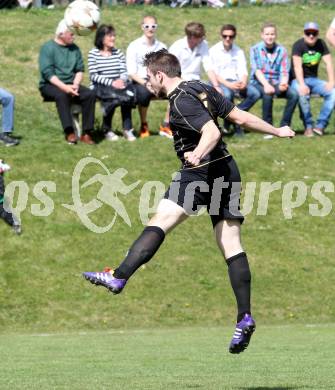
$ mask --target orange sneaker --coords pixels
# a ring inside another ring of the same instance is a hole
[[[150,136],[150,132],[148,126],[148,124],[147,123],[143,123],[141,124],[140,133],[139,137],[141,138],[145,138]]]
[[[173,139],[173,135],[171,130],[169,126],[166,126],[160,125],[160,128],[159,135],[162,136],[166,137],[170,139]]]

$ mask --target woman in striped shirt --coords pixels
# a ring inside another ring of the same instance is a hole
[[[126,87],[128,78],[126,64],[125,56],[119,49],[115,48],[115,28],[111,25],[101,25],[96,32],[95,43],[95,47],[88,53],[88,66],[90,78],[93,86],[100,85],[122,90]],[[132,106],[128,104],[121,104],[121,112],[124,136],[127,140],[132,141],[136,139],[133,133],[131,113]],[[118,136],[112,131],[112,120],[116,107],[114,105],[108,114],[103,116],[103,128],[106,139],[113,141],[117,140]]]

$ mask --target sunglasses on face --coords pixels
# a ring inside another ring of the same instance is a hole
[[[222,38],[225,39],[234,39],[235,37],[235,35],[230,35],[222,34]]]
[[[147,29],[151,29],[153,30],[157,29],[158,25],[156,24],[150,24],[152,25],[148,24],[143,24],[143,28],[147,30]]]
[[[317,31],[306,31],[304,32],[306,36],[311,36],[315,37],[319,34],[318,33]]]

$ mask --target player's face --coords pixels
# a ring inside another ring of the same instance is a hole
[[[232,47],[235,36],[235,34],[233,30],[223,30],[221,34],[222,39],[223,43],[225,49],[229,49]]]
[[[67,31],[61,34],[60,35],[61,40],[62,40],[65,45],[69,45],[73,43],[75,38],[73,33],[69,31]]]
[[[106,34],[103,39],[103,45],[104,49],[110,49],[114,47],[115,45],[115,33],[108,33],[110,34]]]
[[[150,38],[154,37],[158,26],[157,23],[157,22],[154,18],[148,17],[147,17],[143,19],[143,22],[141,27],[145,36],[148,38]]]
[[[261,35],[264,42],[267,47],[272,47],[274,44],[276,40],[276,29],[273,27],[266,27],[263,31]]]
[[[304,39],[308,46],[314,46],[318,38],[318,31],[312,30],[308,30],[304,31]]]
[[[162,83],[163,81],[163,77],[161,73],[162,72],[157,72],[157,74],[155,75],[149,70],[151,69],[147,69],[147,75],[148,81],[150,84],[150,85],[156,96],[160,97],[164,97],[166,95],[165,90]]]
[[[192,50],[203,41],[204,37],[199,37],[191,36],[187,38],[189,48]]]

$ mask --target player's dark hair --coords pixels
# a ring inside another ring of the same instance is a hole
[[[158,71],[165,73],[169,77],[181,77],[181,69],[180,64],[176,56],[170,53],[165,49],[161,49],[161,50],[154,52],[147,53],[144,59],[143,65],[147,67],[151,71],[153,75],[156,75]]]
[[[234,25],[230,24],[226,24],[222,26],[220,32],[222,35],[223,31],[230,30],[228,31],[233,31],[235,36],[236,36],[237,32],[236,27]]]
[[[96,33],[94,44],[97,49],[102,50],[103,48],[103,41],[105,36],[111,34],[115,34],[115,28],[111,25],[102,24],[97,30]]]

